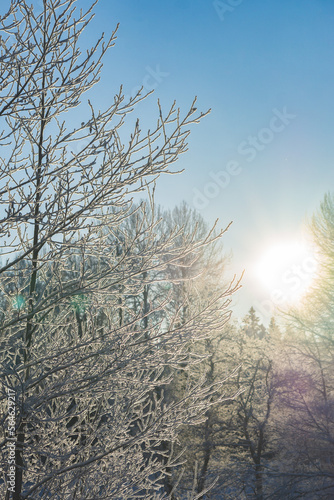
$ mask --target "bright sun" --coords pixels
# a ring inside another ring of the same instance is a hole
[[[263,253],[255,267],[255,273],[257,278],[270,294],[271,300],[278,306],[285,303],[299,301],[308,290],[315,276],[317,268],[317,263],[315,253],[310,245],[301,241],[290,241],[273,244]]]

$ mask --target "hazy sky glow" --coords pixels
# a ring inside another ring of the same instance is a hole
[[[244,287],[236,298],[238,314],[244,314],[252,304],[259,311],[261,303],[268,300],[270,291],[258,286],[251,270],[260,256],[272,241],[297,241],[305,218],[316,210],[325,192],[332,189],[334,148],[333,133],[334,118],[333,107],[334,69],[333,60],[334,38],[334,3],[330,0],[253,0],[217,2],[193,0],[152,1],[100,0],[96,9],[96,17],[86,36],[87,42],[94,39],[100,31],[110,32],[120,22],[117,44],[109,54],[95,98],[100,107],[105,107],[123,82],[125,94],[131,95],[139,85],[157,90],[147,103],[139,104],[134,112],[142,121],[142,129],[148,128],[157,117],[156,101],[158,96],[166,110],[175,98],[178,104],[186,113],[194,96],[198,95],[198,108],[203,111],[212,107],[211,115],[191,131],[188,153],[181,158],[175,168],[186,169],[184,175],[161,178],[157,191],[157,200],[170,208],[184,199],[198,210],[211,223],[219,216],[221,227],[235,221],[225,238],[225,249],[233,252],[232,271],[238,273],[245,269]],[[88,6],[89,0],[78,0],[78,6]]]

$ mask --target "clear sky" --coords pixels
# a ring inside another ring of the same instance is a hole
[[[100,0],[88,36],[93,38],[101,31],[109,32],[120,22],[117,44],[107,57],[98,93],[101,106],[106,105],[122,82],[126,94],[131,95],[137,86],[156,87],[147,104],[139,104],[134,112],[146,123],[157,120],[156,101],[159,97],[165,109],[175,100],[186,113],[194,96],[198,96],[198,108],[203,111],[212,107],[212,113],[193,129],[189,142],[189,152],[181,157],[177,166],[186,170],[182,175],[161,178],[158,185],[157,198],[164,206],[171,207],[184,200],[199,210],[206,220],[213,222],[218,216],[222,227],[233,220],[233,224],[225,238],[225,248],[233,253],[231,271],[238,273],[245,269],[244,287],[235,300],[237,314],[245,314],[252,304],[259,311],[270,291],[262,289],[254,277],[252,270],[260,255],[274,241],[291,241],[297,238],[304,222],[317,208],[325,192],[333,187],[334,131],[333,95],[334,87],[334,0],[229,0],[217,2],[201,0],[170,0],[166,1],[140,0]],[[78,0],[78,5],[88,6],[89,0]]]

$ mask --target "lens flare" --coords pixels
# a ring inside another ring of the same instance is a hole
[[[303,297],[310,287],[316,274],[317,266],[317,260],[315,252],[309,244],[299,241],[291,241],[278,243],[271,246],[263,253],[258,262],[255,269],[255,273],[258,280],[266,290],[270,292],[271,299],[278,304],[290,301],[298,301]]]

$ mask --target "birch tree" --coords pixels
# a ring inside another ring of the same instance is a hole
[[[115,43],[116,29],[108,39],[102,35],[93,47],[82,53],[78,41],[92,19],[94,4],[85,12],[75,10],[75,0],[42,0],[42,10],[35,9],[24,0],[12,0],[8,11],[1,19],[1,102],[0,113],[2,120],[0,171],[1,318],[1,425],[4,432],[1,442],[3,473],[0,489],[3,498],[23,499],[168,498],[161,488],[161,479],[178,460],[169,451],[162,462],[155,453],[162,441],[175,442],[180,426],[201,422],[215,395],[221,393],[221,381],[211,385],[203,378],[187,385],[181,399],[166,404],[162,398],[149,399],[156,387],[170,383],[171,375],[165,375],[165,366],[178,368],[183,362],[192,363],[191,345],[226,322],[226,305],[221,298],[230,296],[233,287],[228,288],[181,324],[176,319],[167,325],[159,319],[171,300],[167,292],[150,310],[131,308],[124,298],[142,296],[144,288],[158,270],[177,266],[201,247],[210,245],[223,234],[210,232],[201,240],[189,235],[177,241],[182,228],[173,229],[159,238],[157,228],[161,222],[154,216],[147,218],[144,204],[140,209],[144,215],[136,218],[135,230],[131,237],[120,238],[123,222],[139,209],[131,206],[131,197],[157,180],[160,174],[172,172],[172,165],[186,149],[189,127],[203,117],[193,105],[183,116],[174,103],[167,112],[158,104],[156,126],[146,133],[141,130],[139,119],[133,119],[133,129],[127,141],[122,140],[122,127],[137,103],[145,97],[140,91],[126,103],[121,88],[104,111],[97,111],[90,99],[84,107],[83,98],[99,80],[103,57]],[[8,394],[15,396],[15,437],[9,439]]]

